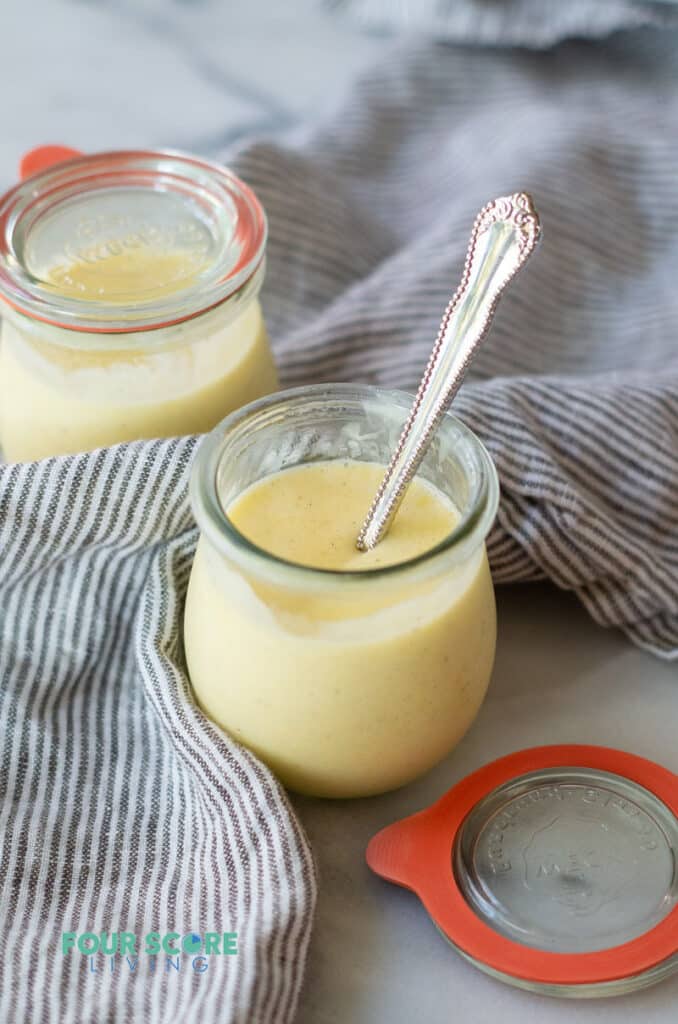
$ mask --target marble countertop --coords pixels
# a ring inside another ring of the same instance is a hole
[[[0,137],[0,187],[13,183],[20,154],[36,145],[52,142],[92,151],[128,147],[172,147],[216,158],[235,140],[249,133],[274,134],[321,114],[325,105],[333,105],[358,68],[369,65],[381,44],[379,38],[360,33],[322,9],[316,0],[295,0],[281,5],[265,0],[120,0],[87,3],[76,0],[37,0],[33,6],[18,0],[4,0],[1,17],[3,52],[1,79],[5,100]]]
[[[654,759],[678,772],[678,670],[633,648],[623,637],[595,627],[572,598],[545,586],[501,589],[499,596],[500,647],[489,697],[473,729],[450,758],[422,781],[386,797],[347,803],[295,801],[318,858],[321,895],[305,985],[298,1017],[299,1024],[405,1024],[415,1020],[438,1024],[451,1021],[556,1024],[631,1020],[674,1023],[678,978],[630,997],[602,1002],[550,1000],[513,990],[487,978],[457,957],[441,938],[415,897],[370,875],[363,860],[367,839],[383,825],[429,804],[466,773],[503,754],[526,746],[552,742],[588,742],[620,747]],[[74,0],[7,1],[2,12],[4,109],[0,139],[0,187],[13,183],[20,154],[40,143],[57,142],[88,150],[141,146],[168,146],[217,157],[244,133],[276,133],[321,114],[324,106],[334,104],[357,69],[368,66],[383,43],[378,37],[362,34],[310,0],[273,4],[266,0],[120,0],[85,3]]]
[[[319,908],[298,1024],[408,1024],[415,1020],[431,1024],[616,1024],[620,1021],[675,1024],[678,995],[678,977],[630,996],[601,1000],[552,999],[509,988],[466,963],[444,941],[415,895],[374,877],[363,862],[368,839],[385,825],[428,806],[465,775],[501,755],[540,744],[575,742],[617,747],[653,759],[678,773],[678,745],[675,740],[678,711],[678,675],[675,664],[660,661],[636,649],[620,635],[593,625],[574,598],[546,585],[498,588],[499,637],[495,670],[486,702],[470,732],[449,758],[421,780],[397,792],[369,800],[336,803],[296,799],[296,805],[318,858],[320,877]]]

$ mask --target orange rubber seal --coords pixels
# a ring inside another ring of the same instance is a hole
[[[431,807],[385,828],[370,840],[366,854],[367,864],[377,875],[414,891],[447,938],[472,959],[506,975],[532,982],[554,985],[577,985],[603,983],[641,974],[671,957],[678,948],[678,905],[673,908],[656,926],[627,943],[594,952],[562,953],[543,951],[515,942],[493,930],[474,913],[461,892],[452,867],[452,853],[457,832],[472,807],[498,787],[528,772],[548,768],[593,768],[625,777],[649,790],[678,818],[678,776],[647,759],[614,749],[581,745],[558,745],[528,749],[507,756],[486,765],[459,782]]]
[[[61,145],[43,145],[34,148],[23,155],[19,164],[19,174],[22,181],[54,165],[83,155],[81,151]]]

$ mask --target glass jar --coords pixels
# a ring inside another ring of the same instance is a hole
[[[4,299],[0,351],[0,446],[9,461],[91,449],[121,441],[208,431],[230,411],[277,388],[277,379],[258,300],[265,267],[266,215],[253,192],[226,168],[177,153],[157,151],[125,151],[64,158],[49,147],[34,153],[29,168],[43,167],[0,198],[0,298]]]
[[[366,386],[332,385],[296,389],[267,397],[230,416],[201,443],[191,475],[191,501],[201,533],[189,583],[185,613],[185,649],[189,673],[198,702],[212,719],[260,756],[291,789],[318,796],[351,797],[379,793],[407,783],[440,761],[462,737],[479,711],[492,670],[496,640],[495,602],[484,542],[498,505],[498,483],[493,463],[480,441],[452,415],[446,415],[418,472],[453,502],[461,516],[457,525],[439,546],[407,562],[358,572],[315,569],[281,560],[247,540],[224,512],[247,487],[275,472],[306,463],[336,459],[387,463],[412,401],[407,395]]]

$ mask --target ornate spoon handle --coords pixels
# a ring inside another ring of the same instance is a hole
[[[440,420],[460,386],[476,348],[488,331],[499,299],[503,291],[534,250],[540,238],[539,218],[528,193],[517,193],[490,201],[478,214],[471,233],[463,275],[458,288],[444,313],[437,338],[418,391],[392,458],[357,539],[357,548],[362,551],[375,547],[388,530],[406,491],[420,464]]]

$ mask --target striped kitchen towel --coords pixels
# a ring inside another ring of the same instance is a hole
[[[326,7],[346,13],[368,27],[383,30],[406,29],[449,41],[488,45],[519,45],[537,48],[550,47],[562,40],[570,38],[603,38],[615,31],[652,27],[676,27],[678,14],[672,6],[672,0],[538,0],[487,0],[483,4],[476,0],[324,0]]]
[[[432,43],[396,44],[331,119],[275,143],[254,140],[226,157],[258,190],[269,212],[271,232],[265,305],[285,384],[352,379],[411,389],[416,386],[444,305],[458,282],[472,218],[487,198],[521,189],[532,191],[546,230],[542,248],[507,296],[454,408],[488,444],[499,468],[503,502],[488,546],[497,581],[545,578],[575,592],[600,624],[621,627],[633,641],[664,657],[678,654],[678,186],[678,86],[670,48],[624,37],[603,46],[569,42],[548,53],[470,49]],[[191,699],[181,647],[181,608],[195,540],[186,487],[195,438],[125,445],[95,453],[0,469],[0,972],[0,1021],[48,1024],[159,1024],[190,1020],[267,1024],[292,1021],[303,972],[316,891],[309,847],[272,775],[203,718]],[[62,952],[62,937],[104,932],[178,937],[198,952],[210,931],[221,944],[207,971],[151,965],[128,950],[112,975],[97,960]],[[235,933],[237,955],[224,955],[225,934]]]
[[[184,669],[180,631],[181,609],[197,535],[186,496],[194,438],[127,445],[91,454],[0,468],[0,922],[0,1021],[4,1024],[166,1024],[189,1021],[279,1024],[292,1020],[303,973],[315,899],[314,868],[309,847],[278,784],[256,759],[228,739],[196,709]],[[113,958],[85,956],[62,937],[104,933],[110,951],[125,931],[136,937],[134,952]],[[167,947],[182,955],[146,956],[148,935],[157,943],[174,934]],[[208,932],[217,938],[214,954],[201,959]]]
[[[432,42],[398,43],[331,119],[285,145],[255,141],[239,154],[235,164],[261,195],[271,218],[270,267],[264,298],[284,384],[359,380],[412,390],[418,383],[445,305],[460,279],[470,227],[477,210],[491,197],[522,190],[532,192],[545,231],[542,245],[502,300],[492,328],[453,407],[490,448],[499,472],[503,498],[488,548],[496,582],[546,578],[576,593],[598,624],[621,627],[632,641],[659,656],[678,657],[678,153],[678,68],[676,32],[662,37],[623,35],[602,45],[568,42],[550,52],[461,48]]]

